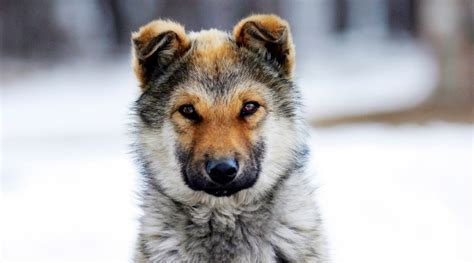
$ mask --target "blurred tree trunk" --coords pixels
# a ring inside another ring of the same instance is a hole
[[[417,35],[417,28],[418,20],[417,22],[418,15],[417,17],[419,6],[419,0],[387,0],[387,16],[389,31],[392,36],[396,36],[404,33],[408,33],[411,35]]]
[[[106,25],[105,28],[108,32],[107,32],[111,41],[109,42],[114,45],[110,51],[120,51],[124,46],[128,45],[130,36],[130,26],[128,22],[128,16],[126,8],[124,3],[120,0],[99,0],[99,5],[103,14],[103,23]]]
[[[336,33],[341,33],[345,32],[348,28],[348,16],[349,12],[348,1],[346,0],[334,0],[333,3],[333,28]]]
[[[104,0],[102,1],[108,2],[110,7],[111,21],[112,24],[114,29],[114,36],[116,43],[122,43],[125,39],[129,37],[127,33],[126,37],[125,34],[126,22],[125,23],[126,18],[122,8],[121,7],[119,0]]]
[[[60,54],[64,44],[65,36],[55,18],[54,1],[10,0],[0,0],[0,28],[1,42],[0,49],[3,55],[25,59],[38,58],[51,58]]]
[[[472,17],[471,19],[473,5],[470,0],[451,0],[449,1],[441,0],[422,1],[421,24],[420,24],[422,36],[429,42],[435,53],[438,65],[438,85],[436,90],[428,102],[432,104],[436,104],[442,107],[472,109],[474,84],[473,86],[473,62],[474,56],[473,52]]]

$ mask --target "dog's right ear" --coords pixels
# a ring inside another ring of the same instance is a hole
[[[177,23],[163,20],[155,20],[142,27],[136,32],[132,33],[132,42],[133,46],[132,55],[132,62],[135,74],[139,81],[143,92],[147,84],[155,74],[160,74],[176,59],[183,55],[189,48],[190,42],[185,32],[184,27]]]

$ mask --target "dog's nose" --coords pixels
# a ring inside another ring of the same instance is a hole
[[[206,172],[214,182],[219,184],[224,185],[232,181],[236,177],[238,169],[238,162],[234,159],[222,159],[218,160],[211,160],[206,163]]]

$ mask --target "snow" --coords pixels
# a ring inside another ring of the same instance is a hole
[[[51,140],[24,142],[22,147],[20,142],[12,141],[16,146],[9,147],[9,143],[5,146],[8,152],[4,183],[2,236],[5,240],[3,248],[5,261],[56,262],[127,262],[131,253],[136,226],[137,210],[134,199],[135,172],[124,147],[116,145],[125,140],[113,137],[72,140]]]
[[[2,142],[1,184],[2,188],[1,219],[1,262],[129,262],[132,254],[139,212],[136,199],[138,176],[130,155],[128,132],[129,106],[139,93],[127,60],[116,60],[103,64],[84,62],[66,64],[46,70],[40,70],[2,83]],[[443,262],[463,263],[472,261],[471,252],[472,239],[471,194],[473,153],[472,148],[473,126],[442,123],[432,123],[424,126],[405,125],[397,126],[362,124],[312,130],[310,142],[313,155],[311,164],[320,185],[319,196],[331,244],[331,250],[334,262]],[[332,55],[311,67],[323,70],[309,75],[311,69],[302,67],[298,74],[308,101],[319,101],[314,105],[309,105],[308,115],[327,114],[336,115],[347,109],[354,111],[386,107],[392,97],[395,101],[390,107],[404,107],[406,98],[423,97],[430,85],[430,70],[410,72],[425,62],[424,58],[410,56],[418,52],[408,49],[400,52],[400,58],[379,68],[376,61],[367,63],[364,70],[350,75],[344,80],[330,80],[353,70],[353,65],[343,74],[324,67],[325,62],[330,63]],[[389,88],[378,89],[378,96],[370,84],[371,72],[384,72],[375,83],[389,83],[394,77],[389,71],[403,72],[404,67],[407,71],[406,78],[400,79]],[[350,83],[355,83],[360,92],[348,92]],[[335,90],[328,93],[322,91],[333,84]],[[417,83],[424,87],[412,90]],[[358,103],[358,98],[365,98],[364,103]],[[318,91],[309,90],[314,85]],[[402,83],[410,84],[404,89]],[[401,90],[392,91],[395,86]]]
[[[313,164],[321,182],[320,195],[326,221],[330,234],[332,251],[334,262],[472,262],[471,252],[472,240],[471,194],[473,153],[472,148],[473,126],[449,125],[439,123],[421,127],[411,126],[356,125],[314,131],[311,143],[314,154]]]

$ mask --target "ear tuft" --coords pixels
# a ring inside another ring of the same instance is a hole
[[[177,23],[171,21],[161,20],[155,20],[142,27],[136,32],[132,33],[132,42],[133,46],[132,57],[132,62],[135,73],[143,90],[153,74],[162,72],[176,59],[185,53],[191,44],[185,32],[184,27]]]
[[[234,27],[233,34],[235,39],[238,44],[244,46],[261,55],[266,59],[273,60],[279,65],[281,70],[284,75],[291,78],[294,70],[295,62],[295,52],[289,25],[285,20],[275,15],[252,15],[242,20]]]

